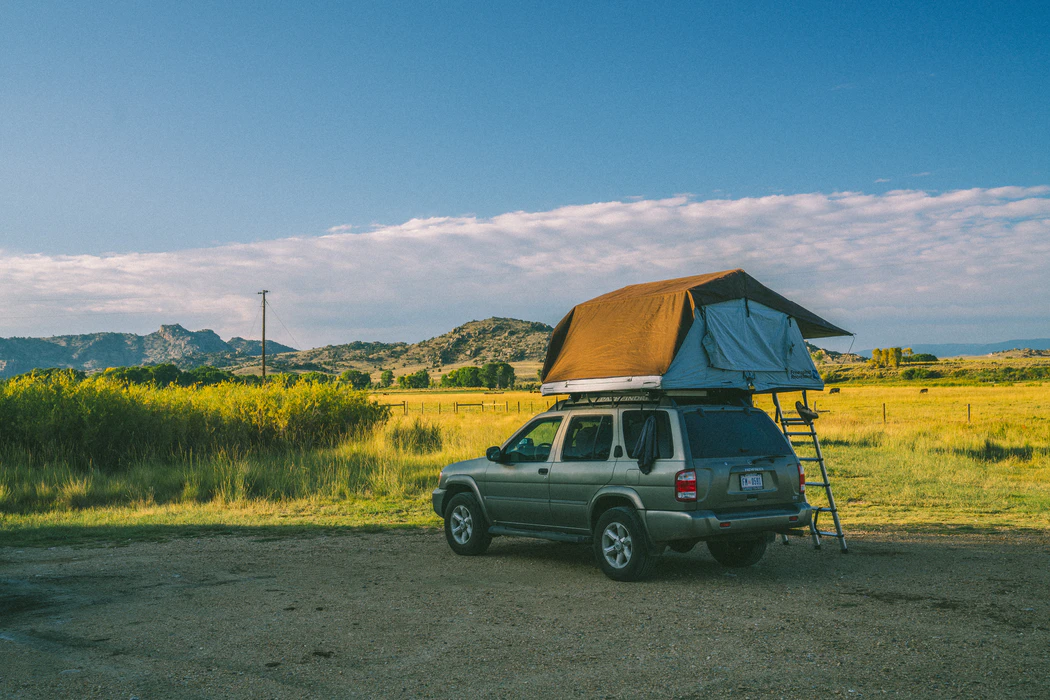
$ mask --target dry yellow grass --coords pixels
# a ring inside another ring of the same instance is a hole
[[[483,455],[486,447],[502,442],[523,422],[553,400],[528,392],[390,392],[373,395],[378,402],[398,404],[388,425],[368,436],[345,440],[336,446],[272,455],[209,458],[183,463],[144,463],[122,475],[80,474],[57,465],[32,475],[13,475],[6,465],[0,483],[0,504],[8,500],[19,479],[33,478],[51,504],[41,508],[6,508],[0,518],[0,537],[63,525],[81,528],[189,526],[347,526],[433,525],[439,522],[429,510],[429,496],[441,468],[448,463]],[[851,529],[906,528],[1050,528],[1050,384],[1026,386],[934,387],[926,395],[911,387],[847,386],[838,394],[810,394],[820,414],[818,425],[847,534]],[[407,438],[418,421],[426,434],[417,441]],[[771,411],[768,398],[761,398],[758,405]],[[811,501],[820,500],[816,489],[811,489]]]

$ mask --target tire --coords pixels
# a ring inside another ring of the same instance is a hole
[[[492,538],[488,533],[485,518],[477,501],[471,493],[460,493],[451,498],[445,511],[444,528],[446,539],[451,549],[457,554],[465,556],[476,556],[484,553],[490,545]]]
[[[744,568],[754,565],[763,557],[767,544],[766,539],[755,539],[751,540],[728,540],[710,541],[706,544],[712,556],[723,566],[731,568]]]
[[[593,534],[593,549],[600,568],[605,575],[614,580],[621,581],[635,581],[643,579],[651,572],[657,557],[650,551],[645,531],[640,520],[634,510],[624,507],[615,507],[604,512],[600,517]]]
[[[678,553],[688,553],[695,547],[699,540],[695,539],[688,539],[686,540],[676,540],[668,543],[669,548]]]

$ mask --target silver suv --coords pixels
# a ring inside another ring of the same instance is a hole
[[[804,470],[783,433],[763,411],[753,408],[748,394],[710,391],[689,396],[576,398],[563,401],[529,421],[501,446],[489,448],[485,457],[452,464],[443,469],[433,497],[433,509],[443,518],[447,542],[457,555],[483,554],[494,536],[509,535],[591,544],[600,567],[612,579],[627,581],[645,577],[666,547],[685,553],[703,540],[716,560],[728,567],[747,567],[757,562],[776,533],[798,533],[809,525],[813,509],[806,503]]]

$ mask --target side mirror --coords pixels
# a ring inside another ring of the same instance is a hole
[[[486,456],[489,461],[496,462],[503,462],[503,454],[502,449],[498,446],[493,446],[488,448],[486,452]]]

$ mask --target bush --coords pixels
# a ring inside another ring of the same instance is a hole
[[[428,388],[430,385],[430,375],[424,368],[414,373],[402,376],[398,378],[398,383],[401,388],[417,389]]]
[[[32,462],[67,461],[74,466],[116,470],[134,459],[217,454],[241,454],[259,449],[306,448],[334,444],[350,433],[369,430],[387,419],[390,410],[368,400],[367,395],[336,384],[297,382],[289,386],[277,381],[258,386],[227,383],[195,388],[171,387],[162,389],[146,385],[128,384],[105,375],[79,380],[70,372],[47,375],[25,375],[0,383],[0,449],[17,448],[31,455]]]
[[[909,363],[915,363],[938,362],[938,358],[934,355],[929,353],[917,353],[909,355],[905,355],[902,362]]]
[[[441,449],[443,444],[441,431],[439,426],[417,419],[409,425],[399,424],[391,428],[389,432],[389,438],[392,445],[398,449],[419,454],[434,452]]]
[[[934,379],[939,378],[943,375],[939,371],[930,369],[916,367],[914,368],[906,368],[900,372],[900,377],[905,380],[920,379]]]

